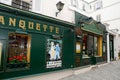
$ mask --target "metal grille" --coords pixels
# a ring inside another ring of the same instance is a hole
[[[18,8],[25,10],[30,10],[32,5],[30,3],[20,0],[12,0],[12,6]]]

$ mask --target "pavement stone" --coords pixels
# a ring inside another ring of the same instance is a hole
[[[120,80],[120,60],[116,61],[113,61],[109,63],[99,64],[95,65],[91,65],[85,68],[76,68],[64,70],[59,71],[55,71],[48,73],[40,74],[36,74],[27,76],[23,76],[9,79],[4,79],[7,80]]]
[[[74,75],[61,79],[62,80],[120,80],[120,61],[114,61],[106,65],[96,68],[94,68],[84,73],[79,73],[81,74]]]

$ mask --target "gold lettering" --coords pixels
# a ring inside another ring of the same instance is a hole
[[[56,33],[59,34],[59,28],[56,28]]]
[[[50,32],[52,32],[54,28],[53,26],[50,26]]]
[[[36,23],[36,30],[40,30],[40,24],[38,23]]]
[[[13,20],[10,16],[9,21],[9,26],[16,26],[16,19],[14,18]]]
[[[32,29],[34,28],[34,23],[33,22],[29,22],[28,25],[29,27],[27,28]]]
[[[44,33],[47,29],[47,25],[43,25],[44,31]]]
[[[19,23],[19,27],[23,29],[26,29],[25,25],[25,21],[24,20],[20,20]]]
[[[4,16],[0,16],[0,23],[5,24],[4,20]]]

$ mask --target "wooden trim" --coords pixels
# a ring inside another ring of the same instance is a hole
[[[27,62],[30,63],[30,56],[31,44],[31,36],[29,34],[28,38],[28,42],[27,47],[28,45],[27,49],[28,47],[27,54]]]
[[[99,37],[98,38],[98,56],[102,56],[102,36],[101,36]]]

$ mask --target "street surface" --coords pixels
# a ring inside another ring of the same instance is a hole
[[[61,79],[62,80],[120,80],[120,61],[114,61],[110,63],[101,67],[96,68],[92,68],[92,69],[84,73],[81,73],[76,75],[72,75],[68,77]]]

